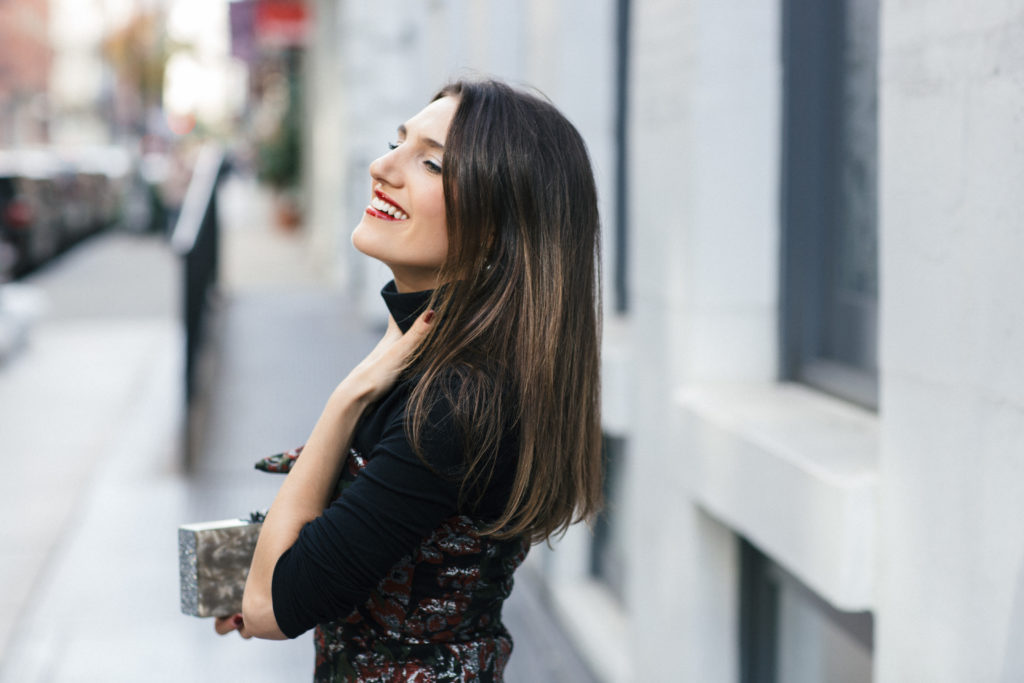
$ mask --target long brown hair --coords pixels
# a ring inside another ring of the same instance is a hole
[[[407,427],[415,450],[433,401],[441,393],[451,402],[465,448],[466,467],[462,490],[483,491],[492,474],[502,436],[509,428],[518,432],[518,456],[510,495],[503,513],[485,532],[501,538],[523,535],[535,542],[564,531],[571,523],[592,517],[602,505],[599,358],[600,315],[599,226],[596,189],[586,146],[574,126],[548,101],[494,80],[453,82],[434,97],[454,96],[459,100],[445,143],[442,171],[449,249],[438,280],[447,284],[435,291],[431,305],[437,313],[432,329],[409,365],[421,377],[412,393]],[[450,390],[452,372],[458,375],[457,393]]]

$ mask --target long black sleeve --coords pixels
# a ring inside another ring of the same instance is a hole
[[[360,605],[388,571],[446,519],[457,513],[459,486],[457,475],[462,463],[460,445],[454,435],[450,406],[442,401],[436,403],[421,439],[426,463],[413,452],[404,430],[406,387],[399,387],[375,410],[369,421],[380,423],[379,438],[367,454],[368,465],[320,517],[304,525],[294,545],[283,554],[276,565],[272,581],[273,606],[276,620],[283,633],[293,638],[319,623],[347,616],[355,606]]]

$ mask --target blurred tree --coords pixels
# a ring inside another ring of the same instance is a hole
[[[103,45],[103,54],[117,76],[119,81],[138,94],[145,109],[160,105],[164,86],[164,70],[172,48],[164,31],[165,19],[161,11],[149,10],[135,15],[128,23],[108,36]]]
[[[285,53],[281,70],[273,70],[268,74],[263,93],[262,103],[264,120],[258,129],[258,171],[260,180],[280,191],[289,191],[299,184],[301,169],[301,100],[298,50],[288,49]]]
[[[257,86],[259,97],[253,121],[257,156],[257,171],[259,179],[275,190],[277,219],[281,226],[292,229],[298,227],[302,219],[300,188],[302,169],[302,107],[301,48],[284,48],[276,57],[267,56],[264,71]]]

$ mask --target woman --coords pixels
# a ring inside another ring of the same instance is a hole
[[[584,143],[572,125],[548,102],[495,81],[454,83],[398,129],[398,142],[370,165],[371,200],[352,238],[357,249],[389,265],[395,279],[382,292],[391,316],[381,343],[336,387],[300,456],[295,460],[264,522],[246,585],[242,615],[217,621],[218,631],[268,638],[294,637],[316,626],[316,680],[381,681],[500,681],[512,644],[499,613],[528,547],[595,513],[600,506],[598,218],[594,182]]]

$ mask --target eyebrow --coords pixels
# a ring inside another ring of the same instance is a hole
[[[420,136],[420,138],[425,145],[432,148],[443,151],[444,145],[434,139]],[[403,124],[398,126],[397,131],[399,136],[403,138],[407,136],[407,127]]]

